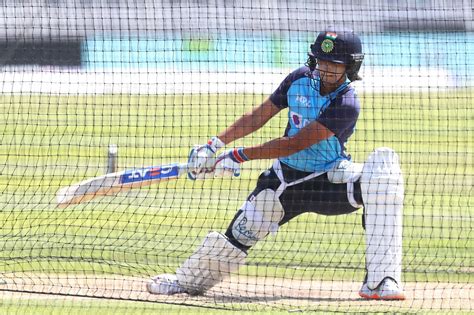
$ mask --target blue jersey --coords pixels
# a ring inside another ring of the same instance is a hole
[[[335,134],[331,137],[289,156],[280,158],[280,162],[300,171],[313,172],[325,172],[332,168],[338,161],[351,158],[345,152],[345,144],[354,131],[360,108],[358,99],[354,90],[347,82],[341,85],[336,91],[324,96],[320,94],[320,86],[319,75],[316,71],[312,74],[312,78],[308,77],[309,67],[301,67],[288,75],[285,79],[269,98],[279,108],[288,108],[288,125],[285,132],[285,136],[293,136],[312,121],[317,121]]]

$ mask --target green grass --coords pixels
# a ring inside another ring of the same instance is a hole
[[[198,315],[217,315],[228,314],[251,315],[266,314],[271,315],[288,314],[289,312],[285,310],[245,311],[230,311],[223,309],[185,306],[131,301],[127,302],[121,301],[112,301],[96,300],[88,301],[48,300],[11,300],[0,305],[0,312],[5,315],[15,314],[30,315],[50,314],[48,315],[60,314],[81,315],[85,313],[107,315],[149,315],[164,314],[175,315],[179,314]]]
[[[270,165],[270,161],[253,161],[244,165],[241,178],[191,182],[183,179],[96,200],[88,204],[59,209],[55,207],[55,193],[61,187],[104,172],[108,145],[113,142],[119,146],[119,163],[122,168],[154,165],[185,160],[191,145],[204,142],[264,98],[260,95],[193,95],[139,96],[122,95],[74,96],[21,95],[0,97],[0,205],[1,230],[0,271],[6,274],[68,274],[71,278],[85,274],[106,275],[114,274],[146,278],[157,273],[173,271],[210,230],[224,231],[238,208],[253,188],[259,173]],[[422,94],[375,94],[361,95],[362,109],[356,132],[347,146],[355,161],[362,162],[375,147],[386,146],[394,148],[400,155],[406,183],[404,218],[404,277],[406,281],[439,281],[459,283],[473,282],[474,242],[472,232],[474,213],[474,114],[472,110],[473,90],[458,90],[434,95]],[[279,233],[256,245],[242,274],[289,278],[362,281],[364,273],[364,235],[359,212],[347,216],[331,217],[305,214],[281,228]],[[237,141],[236,145],[250,145],[281,136],[287,123],[284,112],[252,137]]]

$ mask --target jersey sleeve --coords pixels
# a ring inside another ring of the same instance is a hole
[[[359,115],[360,109],[359,101],[353,90],[352,90],[342,95],[341,95],[331,102],[331,103],[323,113],[318,117],[317,121],[333,132],[337,137],[347,132],[351,132],[354,128]]]
[[[288,101],[287,94],[289,89],[293,82],[305,76],[309,69],[309,68],[305,66],[300,68],[299,68],[291,73],[282,81],[277,89],[270,95],[270,99],[274,105],[281,109],[288,108]]]

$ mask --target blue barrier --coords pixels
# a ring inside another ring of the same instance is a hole
[[[303,35],[296,39],[269,37],[227,37],[223,36],[211,39],[120,37],[96,37],[87,39],[83,45],[83,66],[87,69],[117,68],[122,69],[138,68],[171,69],[178,71],[251,71],[252,69],[289,68],[297,67],[305,62],[309,45],[313,39]],[[366,57],[364,66],[420,67],[442,68],[457,76],[467,79],[474,70],[474,33],[451,32],[449,33],[397,33],[367,34],[362,36]]]

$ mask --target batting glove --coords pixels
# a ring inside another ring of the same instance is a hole
[[[215,160],[215,155],[218,150],[226,145],[217,137],[212,137],[207,144],[203,145],[196,146],[191,149],[188,159],[188,178],[193,180],[206,178],[207,173],[213,172],[214,168]]]
[[[244,148],[236,148],[229,150],[222,153],[217,157],[215,164],[215,171],[214,176],[217,177],[236,177],[240,176],[240,164],[244,162],[249,161],[249,158],[243,153]]]

